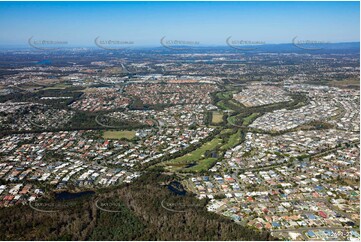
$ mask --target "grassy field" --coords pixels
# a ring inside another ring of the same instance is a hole
[[[103,136],[104,139],[120,139],[124,138],[129,140],[134,138],[135,136],[135,131],[129,131],[125,130],[123,131],[104,131]]]
[[[171,171],[172,171],[184,169],[186,171],[194,171],[196,172],[206,168],[207,167],[212,164],[215,160],[215,158],[204,158],[204,154],[207,150],[211,151],[212,150],[219,145],[222,144],[222,139],[218,137],[217,137],[204,144],[200,147],[197,149],[187,154],[171,160],[160,163],[159,165],[162,166],[167,167],[165,168]],[[195,165],[188,168],[185,167],[188,165],[193,163],[197,163]]]
[[[63,90],[69,87],[71,87],[73,86],[65,83],[59,83],[57,84],[53,85],[55,86],[49,86],[42,89],[45,90],[54,90],[59,89]]]
[[[335,80],[330,82],[330,84],[337,87],[354,86],[359,87],[360,85],[360,80],[355,78],[348,78],[350,79],[346,79],[341,81],[337,81]]]
[[[203,156],[206,150],[210,150],[214,149],[217,145],[221,144],[222,141],[223,140],[217,137],[210,141],[204,144],[199,148],[185,155],[169,161],[167,164],[172,163],[182,163],[186,162],[188,163],[191,161],[197,161],[203,158]]]
[[[216,105],[222,109],[227,110],[228,108],[225,102],[225,100],[220,100],[222,101],[219,101]]]
[[[217,137],[212,140],[206,143],[199,148],[194,151],[190,153],[167,162],[163,163],[169,170],[173,171],[180,170],[186,172],[197,172],[206,171],[213,166],[217,159],[218,158],[204,158],[204,154],[206,150],[211,150],[222,144],[223,140]],[[220,147],[221,150],[227,150],[235,146],[241,142],[241,132],[239,129],[235,134],[231,134],[227,142]],[[221,131],[221,135],[222,134],[230,133],[233,129],[225,129]],[[195,165],[188,167],[185,166],[195,163]]]
[[[217,93],[217,97],[221,99],[231,99],[233,98],[233,94],[237,93],[237,91],[233,91],[235,90],[231,91]]]
[[[217,124],[222,122],[223,120],[223,113],[222,113],[218,111],[213,111],[212,114],[212,123]]]
[[[219,133],[222,134],[229,133],[233,130],[231,129],[227,128],[229,129],[224,129]]]
[[[229,116],[227,119],[228,123],[232,124],[236,124],[236,116]]]
[[[218,102],[217,102],[216,106],[217,106],[222,109],[225,110],[235,110],[245,108],[245,106],[232,99],[228,99],[230,100],[222,100]]]
[[[246,126],[250,124],[252,122],[259,116],[259,113],[252,113],[252,114],[248,116],[243,119],[243,123],[242,125]]]
[[[234,134],[230,135],[229,139],[228,139],[227,143],[220,147],[221,150],[227,150],[235,146],[241,142],[241,131],[239,130]]]
[[[213,166],[217,159],[215,158],[208,158],[200,160],[199,160],[196,165],[191,167],[182,169],[182,171],[189,172],[197,172],[206,171]]]

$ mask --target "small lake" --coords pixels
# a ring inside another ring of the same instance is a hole
[[[169,190],[173,193],[177,195],[184,196],[186,195],[186,192],[182,185],[182,184],[177,181],[173,181],[167,185],[168,190]]]
[[[42,65],[51,65],[52,63],[52,61],[50,60],[43,60],[38,62],[35,64]]]
[[[198,163],[190,163],[186,165],[185,168],[189,168],[194,166]]]
[[[56,193],[55,195],[55,199],[59,201],[62,200],[68,200],[80,198],[80,197],[93,195],[96,193],[93,191],[87,191],[75,193],[70,193],[72,192],[63,191],[65,192]]]

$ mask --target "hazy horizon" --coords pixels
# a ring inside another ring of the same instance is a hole
[[[159,46],[160,39],[164,37],[169,40],[188,41],[198,42],[201,46],[224,46],[227,38],[232,37],[233,40],[244,41],[265,42],[265,44],[284,44],[291,43],[293,38],[297,36],[299,40],[337,43],[350,42],[359,42],[359,17],[359,2],[19,2],[0,2],[0,29],[3,34],[0,38],[0,45],[21,45],[26,46],[30,37],[38,40],[59,41],[67,42],[67,46],[90,47],[94,45],[94,39],[98,37],[105,40],[134,42],[132,46],[147,47]]]

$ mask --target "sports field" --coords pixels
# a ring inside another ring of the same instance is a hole
[[[218,111],[214,111],[213,113],[212,111],[212,123],[217,124],[222,122],[223,120],[223,115],[222,113]]]
[[[104,139],[122,139],[124,138],[129,140],[134,138],[135,136],[135,131],[130,131],[124,130],[122,131],[104,131],[103,136]]]

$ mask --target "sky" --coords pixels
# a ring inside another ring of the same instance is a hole
[[[195,41],[203,45],[225,45],[226,39],[232,35],[232,40],[238,40],[271,43],[290,43],[295,36],[300,40],[336,42],[359,42],[360,30],[360,9],[359,2],[0,2],[0,45],[26,45],[30,37],[40,40],[62,41],[74,46],[78,45],[89,46],[94,45],[94,39],[98,37],[103,40],[122,41],[130,41],[137,45],[159,45],[162,36],[167,40]]]

